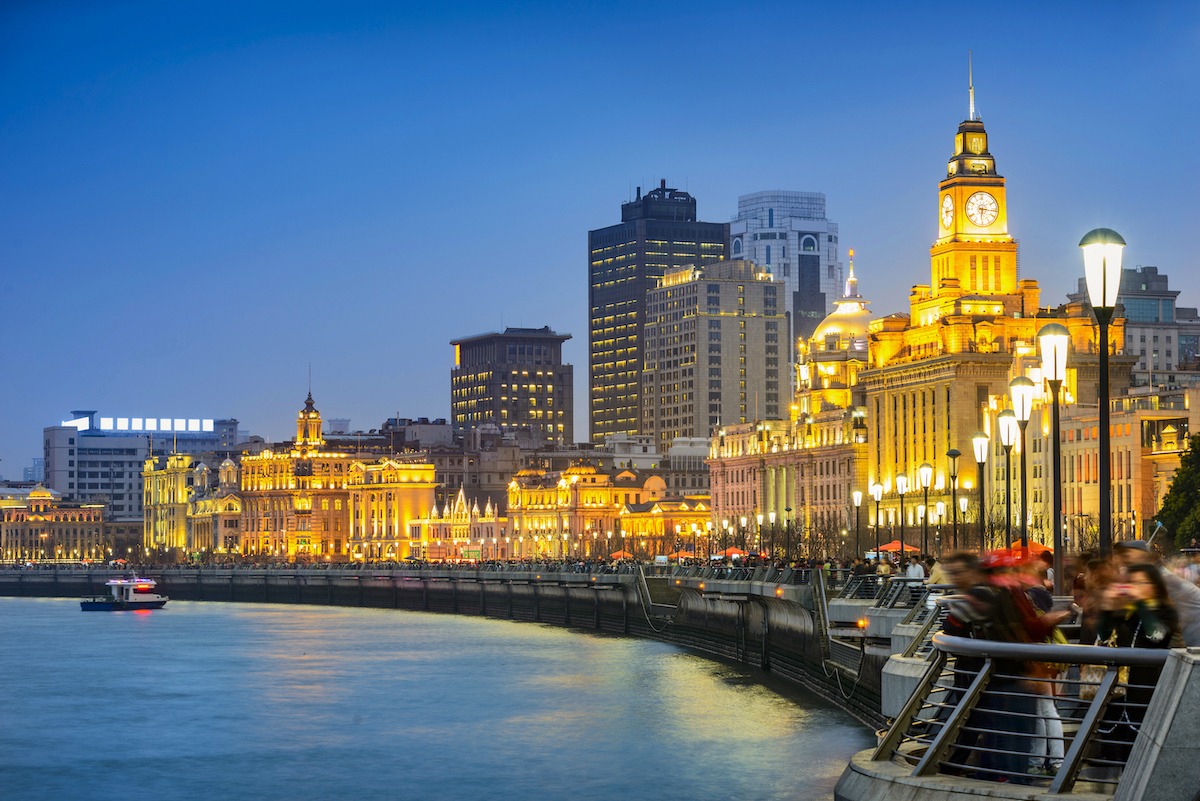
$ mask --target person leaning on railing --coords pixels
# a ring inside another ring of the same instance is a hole
[[[1179,617],[1171,601],[1161,571],[1153,564],[1138,563],[1126,566],[1122,580],[1111,584],[1104,590],[1100,603],[1101,611],[1097,633],[1098,642],[1116,647],[1158,648],[1181,647],[1183,643],[1179,625]],[[1122,763],[1126,762],[1161,673],[1161,666],[1135,666],[1130,667],[1124,698],[1111,701],[1098,728],[1103,738],[1101,757]]]

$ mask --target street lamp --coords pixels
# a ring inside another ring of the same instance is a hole
[[[1011,542],[1011,451],[1017,440],[1019,429],[1016,413],[1011,409],[1007,409],[1000,412],[997,417],[1000,440],[1006,456],[1006,496],[1005,547],[1008,547]]]
[[[907,474],[901,473],[896,476],[896,488],[899,499],[900,533],[899,538],[900,549],[899,550],[901,558],[905,556],[905,526],[906,524],[904,512],[904,497],[909,488]]]
[[[936,519],[938,527],[938,533],[936,538],[938,546],[937,551],[939,558],[940,558],[942,552],[941,548],[940,529],[941,525],[943,524],[946,510],[946,505],[944,501],[938,501],[935,506],[936,514]]]
[[[1108,327],[1117,303],[1121,274],[1122,251],[1126,244],[1118,232],[1105,228],[1098,228],[1087,233],[1078,244],[1083,252],[1086,282],[1091,303],[1099,328],[1099,472],[1099,543],[1102,557],[1106,557],[1112,550],[1111,493],[1111,464],[1109,390]]]
[[[1024,376],[1017,376],[1010,381],[1009,389],[1020,432],[1021,468],[1021,501],[1020,508],[1021,550],[1023,558],[1028,552],[1027,457],[1026,432],[1032,409],[1032,401],[1037,388],[1031,380]]]
[[[722,528],[722,552],[726,551],[728,547],[727,541],[728,543],[730,523],[728,519],[723,519],[721,524]],[[724,552],[722,555],[725,556]]]
[[[852,491],[852,501],[855,508],[855,532],[856,536],[855,543],[855,558],[859,557],[862,553],[860,540],[861,532],[861,505],[863,498],[863,492],[859,490]]]
[[[875,503],[875,557],[877,561],[879,560],[880,542],[880,504],[883,493],[883,486],[879,483],[873,483],[870,487],[870,494]]]
[[[784,556],[786,565],[790,566],[791,562],[791,555],[790,551],[791,545],[791,515],[792,509],[789,505],[785,510],[785,552]]]
[[[768,516],[770,527],[770,557],[773,561],[775,557],[775,532],[777,515],[775,511],[768,512]]]
[[[757,532],[755,542],[755,552],[761,552],[761,532],[764,516],[761,512],[756,515],[757,525]]]
[[[929,490],[932,480],[934,469],[930,463],[924,462],[918,469],[918,477],[924,496],[924,506],[926,511],[923,518],[922,539],[922,554],[928,554],[928,526]]]
[[[1054,544],[1054,595],[1062,595],[1062,575],[1064,555],[1064,546],[1062,512],[1060,415],[1059,394],[1065,375],[1070,334],[1066,327],[1057,323],[1051,323],[1041,328],[1037,336],[1041,353],[1042,374],[1051,391],[1052,409],[1051,429],[1052,459],[1052,492]]]
[[[741,542],[741,550],[746,551],[746,530],[748,523],[747,517],[743,516],[740,519],[739,538]]]
[[[988,434],[982,431],[977,431],[972,438],[973,453],[978,467],[979,522],[980,548],[980,553],[986,550],[985,533],[985,467],[990,441]]]
[[[951,500],[951,509],[953,525],[952,535],[954,551],[958,549],[958,503],[957,492],[958,472],[957,459],[961,456],[961,452],[952,448],[945,453],[950,462],[950,468],[949,475],[951,486],[952,499]]]

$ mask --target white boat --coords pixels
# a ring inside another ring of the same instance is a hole
[[[105,583],[110,589],[111,595],[106,595],[86,597],[81,600],[81,611],[120,611],[163,608],[169,598],[155,592],[156,582],[152,579],[133,576],[109,580]]]

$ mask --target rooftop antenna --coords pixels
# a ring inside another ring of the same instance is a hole
[[[973,82],[973,51],[969,50],[968,65],[969,91],[969,120],[973,121],[978,119],[975,104]]]
[[[312,376],[311,361],[308,364],[308,392],[311,397],[311,380]]]

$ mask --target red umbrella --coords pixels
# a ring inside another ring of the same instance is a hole
[[[879,550],[891,552],[900,550],[901,546],[899,540],[894,540],[889,543],[879,546]],[[903,547],[905,552],[913,552],[920,551],[918,547],[910,545],[906,543]]]
[[[1038,554],[1044,552],[1053,552],[1053,549],[1033,540],[1028,540],[1028,551],[1032,554]],[[1021,544],[1020,539],[1011,543],[1011,549],[1015,552],[1019,552],[1021,548]]]
[[[619,550],[610,554],[610,558],[618,559],[629,558],[633,558],[633,554],[627,552],[623,550]]]
[[[737,548],[733,546],[730,546],[720,553],[725,556],[742,556],[746,555],[746,552]]]

